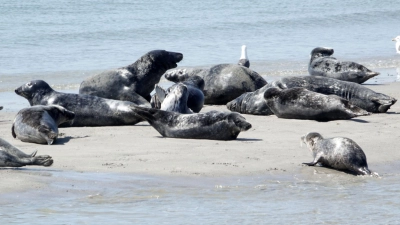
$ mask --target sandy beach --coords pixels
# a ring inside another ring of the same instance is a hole
[[[54,160],[53,166],[48,168],[34,166],[26,167],[22,170],[0,169],[1,178],[9,180],[0,184],[0,192],[14,191],[34,186],[39,188],[46,184],[38,181],[29,171],[38,170],[45,172],[49,170],[55,170],[84,172],[104,172],[170,176],[199,176],[208,177],[262,175],[269,174],[294,174],[298,173],[311,174],[317,169],[341,176],[351,176],[341,172],[320,168],[310,168],[300,163],[312,161],[312,155],[305,146],[300,146],[300,136],[313,131],[319,132],[325,137],[335,137],[339,136],[351,138],[361,146],[366,154],[370,169],[382,175],[386,173],[398,173],[385,165],[396,164],[400,159],[400,153],[396,144],[400,135],[398,131],[400,124],[400,105],[397,103],[386,113],[360,117],[349,120],[342,120],[327,122],[319,122],[307,120],[300,120],[280,119],[275,116],[262,116],[244,115],[247,121],[251,123],[252,127],[249,131],[240,133],[237,140],[231,141],[222,141],[164,138],[146,122],[142,122],[134,126],[104,127],[60,128],[60,136],[57,143],[49,146],[22,142],[11,137],[11,128],[15,113],[0,111],[0,130],[3,138],[27,153],[37,150],[39,155],[44,154],[51,155]],[[400,82],[380,85],[367,85],[367,87],[400,100]],[[205,106],[201,112],[213,110],[227,111],[226,106]],[[51,176],[47,179],[51,183]]]

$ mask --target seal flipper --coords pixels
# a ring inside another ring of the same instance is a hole
[[[157,95],[158,99],[160,102],[161,103],[163,102],[167,94],[167,93],[162,87],[157,84],[155,86],[156,97]]]
[[[141,117],[150,123],[152,121],[156,120],[156,118],[152,115],[156,113],[160,110],[149,108],[140,107],[136,106],[132,106],[131,108],[133,112],[137,114],[140,118]]]
[[[38,131],[45,134],[45,135],[44,139],[45,138],[48,144],[49,145],[53,144],[53,143],[56,139],[58,135],[58,134],[59,133],[55,132],[48,127],[44,125],[40,125],[38,128]]]

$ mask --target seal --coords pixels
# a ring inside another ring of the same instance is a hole
[[[238,62],[238,65],[243,66],[249,68],[250,66],[250,62],[247,55],[247,49],[246,45],[242,45],[241,56]]]
[[[348,119],[358,116],[370,115],[370,113],[358,107],[351,104],[346,100],[334,95],[325,95],[310,91],[304,88],[292,88],[288,89],[270,88],[264,92],[264,97],[270,110],[279,118],[294,119],[304,119],[322,121],[326,121]]]
[[[0,106],[0,110],[4,109],[3,108],[3,106]]]
[[[311,57],[308,68],[309,74],[313,76],[323,76],[345,81],[353,82],[361,84],[371,78],[379,75],[381,73],[372,71],[360,64],[354,62],[344,61],[339,61],[335,58],[330,56],[333,54],[334,50],[330,48],[318,47],[313,49],[311,53]]]
[[[13,137],[19,139],[24,142],[28,142],[42,144],[46,144],[50,145],[54,143],[58,136],[58,126],[63,123],[67,122],[72,123],[76,114],[71,111],[67,110],[61,106],[55,105],[51,105],[47,106],[37,105],[29,108],[25,108],[19,111],[16,116],[13,123],[12,128],[12,133]]]
[[[160,108],[160,109],[166,111],[170,111],[185,114],[189,114],[194,113],[188,108],[187,104],[189,95],[189,93],[188,89],[184,84],[180,83],[177,85],[173,86],[173,88],[168,93],[163,89],[160,86],[156,85],[156,93],[157,99],[159,99],[161,103]]]
[[[267,83],[257,72],[245,67],[233,64],[221,64],[206,68],[181,68],[168,71],[165,75],[166,79],[176,83],[177,82],[182,81],[189,77],[196,75],[200,77],[204,80],[205,84],[203,92],[205,97],[204,104],[224,105],[244,93],[254,91],[266,85]]]
[[[164,137],[174,138],[193,139],[227,140],[235,140],[241,131],[246,131],[251,128],[251,124],[246,121],[245,118],[238,113],[225,112],[211,111],[206,113],[190,114],[181,114],[174,112],[165,111],[156,109],[139,107],[133,107],[135,112],[149,122],[150,125],[154,128]]]
[[[378,173],[372,173],[368,168],[366,156],[364,152],[360,146],[355,142],[351,139],[343,137],[337,137],[333,138],[325,139],[318,133],[314,132],[311,132],[300,138],[304,142],[312,153],[314,160],[309,163],[302,163],[309,166],[314,166],[319,163],[322,166],[333,168],[338,170],[342,170],[349,171],[358,175],[373,175],[378,176]]]
[[[82,94],[94,95],[100,97],[117,100],[130,101],[138,105],[144,104],[143,100],[150,101],[150,93],[154,90],[154,85],[158,83],[162,75],[169,69],[176,68],[178,63],[183,59],[183,55],[181,53],[171,52],[163,50],[153,50],[144,55],[132,64],[125,67],[120,68],[116,70],[108,71],[102,73],[88,78],[81,83],[79,93]]]
[[[42,155],[36,156],[37,151],[36,151],[29,155],[23,152],[6,141],[4,139],[0,138],[0,167],[21,167],[29,165],[38,165],[47,167],[52,165],[53,164],[53,160],[51,156],[46,155]]]
[[[160,101],[159,97],[166,96],[178,85],[182,84],[185,85],[188,90],[188,94],[187,107],[196,113],[200,112],[204,104],[204,96],[203,92],[204,86],[204,81],[201,77],[197,76],[192,76],[187,78],[185,79],[187,80],[180,81],[177,83],[168,88],[166,91],[160,87],[161,86],[156,85],[156,93],[160,94],[158,95],[156,94],[152,96],[152,98],[150,102],[152,107],[160,110],[162,101]],[[160,91],[158,93],[157,90],[158,90]]]
[[[20,95],[28,100],[31,106],[38,105],[59,105],[75,113],[75,117],[72,124],[60,124],[60,127],[71,126],[75,127],[88,126],[106,126],[129,125],[133,125],[143,120],[131,110],[131,106],[137,105],[128,101],[123,101],[101,98],[96,96],[58,92],[54,90],[43,80],[33,80],[21,86],[15,90],[16,94]],[[150,107],[149,103],[142,106]]]
[[[274,114],[268,106],[266,100],[265,102],[264,94],[267,89],[271,87],[271,86],[267,84],[263,87],[253,92],[249,92],[245,93],[233,100],[227,103],[226,105],[229,110],[233,112],[236,112],[244,114],[261,115],[272,115]]]
[[[398,101],[394,98],[381,93],[374,92],[374,91],[362,85],[356,83],[343,81],[331,78],[324,77],[318,76],[295,76],[293,77],[284,77],[278,80],[271,83],[270,86],[277,87],[283,89],[298,87],[302,87],[308,90],[327,95],[336,95],[347,100],[352,104],[357,106],[369,112],[376,113],[383,113],[387,112],[390,107]]]
[[[392,39],[392,41],[393,41],[397,42],[395,43],[396,53],[399,54],[400,54],[400,36],[396,36],[398,37]]]

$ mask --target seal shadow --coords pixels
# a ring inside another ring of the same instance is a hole
[[[356,119],[352,118],[354,119],[349,119],[352,121],[362,123],[370,123],[368,121],[360,119]]]
[[[386,112],[386,114],[400,114],[400,112]]]
[[[84,135],[86,136],[78,136],[76,137],[66,136],[59,138],[58,137],[54,144],[55,145],[64,145],[64,144],[69,142],[72,139],[76,139],[90,137],[89,135]]]
[[[249,138],[238,138],[235,140],[240,141],[246,141],[244,142],[249,141],[262,141],[263,139]]]
[[[0,167],[0,171],[4,171],[8,170],[9,172],[10,170],[17,171],[28,171],[33,172],[31,171],[40,172],[59,172],[62,170],[56,169],[48,169],[48,167],[44,167],[36,168],[29,166],[27,167]]]

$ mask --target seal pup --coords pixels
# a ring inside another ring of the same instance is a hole
[[[356,83],[343,81],[331,78],[318,76],[295,76],[293,77],[284,77],[278,80],[273,82],[269,85],[282,89],[286,89],[296,87],[302,87],[308,90],[328,95],[336,95],[347,100],[352,104],[357,106],[369,112],[376,113],[385,113],[397,100],[394,98],[381,93],[378,93],[362,85]]]
[[[192,76],[187,78],[185,79],[187,80],[180,81],[177,83],[173,85],[166,90],[162,89],[159,85],[156,85],[156,94],[153,95],[151,100],[150,103],[153,108],[159,109],[161,108],[161,104],[162,102],[159,97],[163,96],[167,96],[177,85],[181,84],[185,85],[188,90],[188,94],[187,107],[196,113],[200,112],[204,104],[204,96],[203,92],[204,86],[204,81],[201,77],[197,76]]]
[[[251,128],[251,124],[246,121],[245,118],[238,113],[225,112],[211,111],[206,113],[190,114],[183,114],[155,109],[134,106],[133,108],[135,112],[149,122],[150,125],[154,128],[164,137],[174,138],[195,139],[226,140],[235,140],[241,131],[246,131]]]
[[[75,114],[71,111],[67,110],[61,106],[55,105],[51,105],[47,106],[37,105],[29,108],[25,108],[19,111],[16,116],[13,123],[12,128],[12,136],[24,142],[28,142],[42,144],[46,144],[50,145],[54,143],[58,136],[58,126],[63,123],[67,122],[72,124]]]
[[[311,132],[300,138],[302,142],[304,142],[312,153],[314,160],[309,163],[302,163],[309,166],[314,166],[319,163],[322,166],[333,168],[339,170],[345,170],[350,171],[358,175],[371,175],[378,176],[378,173],[372,173],[368,168],[366,156],[365,154],[359,145],[351,139],[343,137],[337,137],[333,138],[325,139],[318,133],[314,132]]]
[[[188,108],[187,104],[189,95],[189,93],[188,89],[184,84],[180,83],[179,84],[174,86],[168,93],[163,89],[160,86],[156,85],[156,93],[157,97],[160,101],[161,102],[160,109],[166,111],[170,111],[185,114],[189,114],[194,113]]]
[[[396,53],[399,54],[400,54],[400,36],[396,36],[398,37],[392,39],[392,41],[393,41],[397,42],[395,43]]]
[[[61,124],[60,127],[71,126],[75,127],[88,126],[108,126],[129,125],[133,125],[143,120],[139,116],[134,113],[130,107],[137,105],[131,102],[125,101],[113,100],[90,95],[75,94],[58,92],[54,90],[43,80],[33,80],[21,86],[15,90],[16,94],[20,95],[28,100],[31,106],[38,105],[59,105],[75,113],[75,117],[72,124]],[[141,106],[151,107],[149,103]]]
[[[264,97],[264,93],[267,89],[271,87],[268,84],[263,87],[253,92],[249,92],[245,93],[233,100],[227,103],[226,105],[229,110],[233,112],[236,112],[244,114],[261,115],[272,115],[274,114],[268,106],[266,101]]]
[[[238,65],[243,66],[249,68],[250,66],[250,62],[247,55],[247,49],[246,45],[242,45],[241,56],[238,62]]]
[[[144,55],[132,64],[125,67],[120,68],[116,70],[108,71],[102,73],[88,78],[82,82],[79,89],[79,93],[82,94],[94,95],[100,97],[117,100],[130,101],[138,105],[144,104],[143,100],[150,101],[150,93],[154,90],[154,85],[158,83],[162,75],[168,70],[177,67],[177,63],[183,59],[183,54],[179,53],[162,50],[153,50]]]
[[[351,104],[346,100],[334,95],[325,95],[310,91],[304,88],[292,88],[288,89],[270,88],[264,92],[264,97],[270,110],[279,118],[294,119],[304,119],[322,121],[327,121],[344,119],[348,119],[358,116],[370,115],[370,113],[358,107]]]
[[[53,164],[53,160],[51,156],[46,155],[42,155],[36,156],[37,151],[36,151],[29,155],[23,152],[6,141],[4,139],[0,138],[0,167],[21,167],[29,165],[38,165],[47,167],[52,165]]]
[[[202,78],[205,83],[203,92],[205,97],[204,104],[224,105],[244,93],[254,91],[266,85],[267,83],[257,72],[245,67],[233,64],[221,64],[206,68],[181,68],[168,71],[165,75],[166,79],[176,83],[184,80],[192,76],[196,75]]]
[[[318,47],[313,49],[311,53],[311,57],[308,68],[309,74],[313,76],[321,76],[328,77],[340,80],[358,83],[360,84],[375,76],[379,75],[380,73],[372,71],[360,64],[354,62],[344,61],[339,61],[335,58],[330,56],[333,54],[334,50],[330,48]]]

